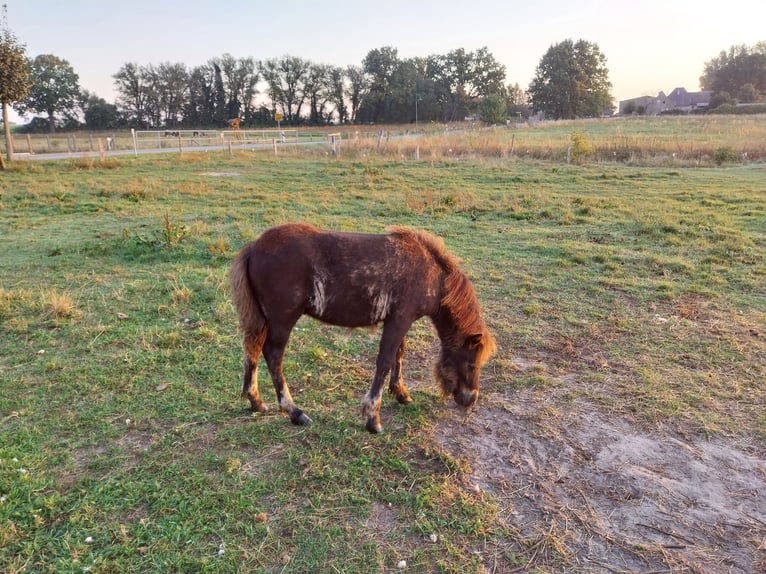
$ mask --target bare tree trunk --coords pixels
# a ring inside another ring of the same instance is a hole
[[[7,158],[9,162],[13,160],[13,143],[10,130],[10,126],[8,116],[8,106],[7,102],[3,101],[2,106],[3,121],[5,129],[6,149],[7,154]]]

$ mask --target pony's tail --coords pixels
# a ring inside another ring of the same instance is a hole
[[[265,317],[252,289],[248,274],[251,251],[250,247],[245,247],[238,254],[232,264],[230,275],[230,285],[233,301],[239,317],[239,326],[246,339],[257,337],[262,334],[267,325]]]

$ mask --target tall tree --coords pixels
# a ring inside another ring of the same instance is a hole
[[[226,53],[214,62],[220,67],[225,102],[226,118],[232,118],[241,117],[247,120],[254,113],[254,99],[257,92],[256,86],[259,78],[254,58],[234,58],[231,54]]]
[[[733,46],[729,48],[728,52],[722,51],[718,56],[705,63],[704,72],[700,79],[700,84],[703,89],[713,91],[717,96],[724,93],[733,95],[740,101],[758,101],[766,96],[766,42],[761,42],[751,47],[743,45]]]
[[[210,63],[193,68],[189,77],[189,91],[186,104],[184,108],[184,125],[197,127],[208,127],[216,125],[215,114],[215,71]]]
[[[6,150],[7,157],[9,161],[13,159],[13,146],[8,115],[8,105],[24,98],[28,92],[31,82],[27,59],[25,53],[25,46],[19,43],[15,36],[7,27],[6,6],[3,4],[0,25],[0,102],[2,106],[2,117],[5,130]],[[5,169],[4,164],[0,155],[0,168]]]
[[[363,99],[366,95],[369,86],[368,79],[363,69],[360,66],[348,65],[345,71],[348,83],[345,94],[350,104],[350,113],[349,122],[356,123],[359,109]]]
[[[259,67],[268,86],[268,94],[271,100],[274,111],[279,110],[289,125],[295,125],[300,122],[302,108],[306,101],[305,83],[310,64],[308,60],[293,56],[286,55],[280,58],[269,59],[261,63]]]
[[[118,108],[123,112],[129,123],[142,128],[146,128],[148,119],[146,108],[149,88],[146,83],[146,76],[141,67],[135,63],[125,63],[113,77],[118,96],[117,101]]]
[[[342,67],[336,66],[329,66],[326,78],[326,87],[327,101],[336,108],[334,111],[330,111],[327,118],[331,121],[333,113],[337,114],[339,124],[345,124],[348,120],[348,107],[345,98],[345,71]]]
[[[476,112],[479,100],[491,94],[501,94],[504,88],[505,66],[499,63],[485,46],[475,51],[469,52],[462,48],[450,51],[447,55],[433,55],[428,58],[428,76],[434,81],[437,88],[437,97],[442,105],[445,121],[454,121]]]
[[[309,105],[309,125],[322,125],[328,122],[329,118],[325,108],[329,100],[327,91],[329,72],[329,66],[324,64],[310,63],[307,72],[304,84],[304,89]]]
[[[156,89],[159,93],[159,102],[162,112],[164,125],[168,127],[175,127],[181,122],[183,110],[187,100],[189,89],[189,74],[185,64],[164,62],[158,65],[157,72],[158,84]]]
[[[387,108],[390,104],[391,82],[394,72],[399,65],[398,50],[390,46],[386,46],[368,52],[363,61],[363,69],[369,80],[367,93],[360,107],[360,115],[364,115],[363,120],[378,123],[387,119]]]
[[[537,66],[535,75],[529,87],[529,93],[533,109],[544,113],[549,117],[556,119],[568,119],[580,117],[595,117],[612,112],[613,108],[610,83],[606,66],[606,58],[601,52],[597,44],[582,40],[575,42],[569,39],[550,47]]]
[[[13,106],[16,111],[23,115],[29,112],[47,114],[48,128],[51,133],[55,131],[57,115],[61,115],[65,119],[71,119],[75,117],[80,95],[79,78],[68,61],[49,54],[39,55],[29,62],[29,67],[32,80],[32,85],[26,97],[18,102]]]

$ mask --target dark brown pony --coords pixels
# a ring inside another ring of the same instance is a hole
[[[396,227],[387,234],[369,234],[323,231],[307,224],[288,224],[268,229],[253,243],[243,248],[233,262],[231,273],[231,287],[244,339],[244,372],[243,395],[249,399],[252,410],[262,412],[268,410],[258,394],[257,363],[262,351],[275,387],[280,410],[288,415],[294,424],[307,425],[312,420],[293,403],[282,369],[284,351],[294,324],[305,314],[327,323],[348,327],[370,326],[383,322],[383,327],[373,381],[363,403],[363,415],[367,418],[366,427],[373,434],[382,431],[379,412],[384,381],[390,372],[389,390],[401,404],[412,402],[402,378],[402,359],[405,349],[405,336],[413,322],[426,315],[431,318],[442,344],[441,355],[434,371],[445,394],[451,394],[459,405],[470,407],[478,398],[480,369],[495,349],[495,343],[482,318],[474,289],[455,258],[446,251],[441,240],[424,232]]]

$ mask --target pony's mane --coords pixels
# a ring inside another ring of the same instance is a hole
[[[447,251],[443,239],[423,231],[398,226],[390,228],[390,233],[406,241],[408,240],[418,244],[431,255],[444,272],[444,284],[441,302],[442,306],[448,311],[458,332],[467,337],[482,334],[481,348],[477,357],[478,364],[483,364],[495,350],[495,343],[482,318],[480,305],[471,282],[459,267],[459,259]]]

